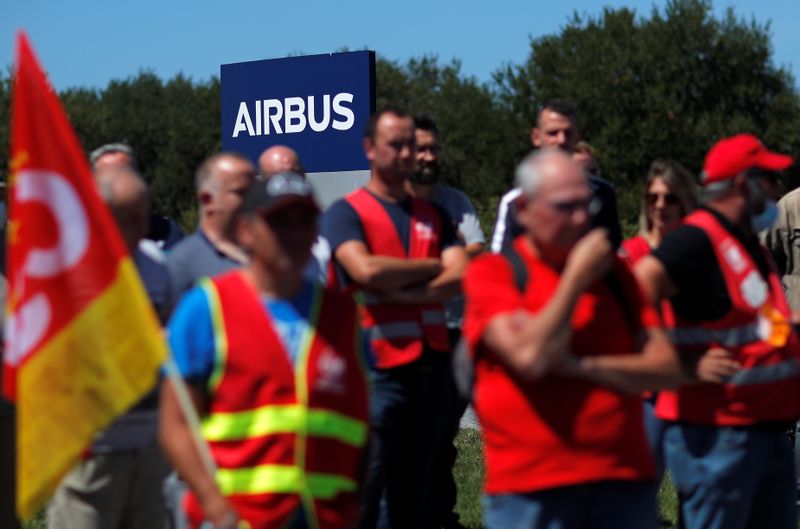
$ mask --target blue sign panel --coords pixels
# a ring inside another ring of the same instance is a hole
[[[263,150],[270,146],[280,144],[297,150],[306,171],[311,173],[362,170],[370,168],[362,147],[364,126],[375,107],[375,56],[372,50],[235,63],[221,66],[222,124],[222,149],[240,152],[255,161]]]

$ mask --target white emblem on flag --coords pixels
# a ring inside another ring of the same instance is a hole
[[[15,284],[9,286],[18,298],[23,298],[26,277],[47,278],[55,276],[75,266],[84,257],[89,245],[88,219],[80,198],[71,184],[60,174],[39,170],[20,171],[14,191],[17,203],[36,202],[48,208],[56,221],[58,229],[58,240],[52,248],[32,248],[26,259],[22,275],[14,279]],[[33,296],[11,314],[5,322],[4,331],[7,347],[5,358],[10,365],[16,365],[36,346],[46,333],[52,318],[52,309],[48,297],[41,293]]]

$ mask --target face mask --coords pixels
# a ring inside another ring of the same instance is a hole
[[[754,232],[757,233],[770,228],[776,220],[778,215],[778,208],[775,201],[767,199],[764,203],[764,207],[762,212],[756,215],[751,215],[751,225]]]

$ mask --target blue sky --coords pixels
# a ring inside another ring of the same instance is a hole
[[[78,86],[103,87],[112,79],[126,78],[145,68],[166,79],[180,72],[200,81],[219,72],[219,64],[285,56],[289,54],[331,52],[342,48],[375,50],[380,57],[400,61],[425,54],[435,54],[444,62],[456,57],[462,61],[462,72],[489,81],[492,71],[507,62],[521,63],[529,52],[529,38],[558,32],[574,11],[597,16],[604,6],[634,8],[640,16],[649,14],[653,5],[662,6],[665,2],[600,0],[450,2],[431,0],[410,0],[391,4],[377,1],[293,1],[253,0],[214,2],[177,0],[97,1],[7,0],[0,11],[0,68],[13,63],[16,30],[24,28],[57,89]],[[800,78],[800,32],[796,28],[800,15],[800,0],[744,0],[736,2],[715,1],[714,10],[719,16],[732,5],[740,17],[771,24],[775,61]]]

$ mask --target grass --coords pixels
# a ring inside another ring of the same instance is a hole
[[[484,463],[482,438],[479,430],[468,428],[462,428],[456,438],[455,445],[458,451],[458,455],[453,472],[458,492],[456,510],[463,525],[471,529],[481,528],[482,512],[481,500],[484,477]]]
[[[46,521],[45,512],[43,511],[30,521],[22,524],[23,529],[46,529]]]
[[[458,456],[454,469],[454,477],[458,491],[458,496],[456,508],[462,524],[470,529],[481,529],[482,511],[481,499],[484,476],[484,468],[483,445],[481,435],[478,430],[466,428],[460,431],[455,442],[458,452]],[[658,496],[658,504],[663,529],[671,529],[675,527],[677,516],[677,496],[673,485],[667,474],[661,485]]]
[[[458,494],[456,509],[459,515],[461,523],[469,529],[480,529],[482,518],[482,488],[484,480],[484,462],[482,437],[479,431],[471,428],[466,428],[461,430],[456,438],[455,443],[458,450],[458,456],[454,469],[454,478],[457,486]],[[663,523],[662,527],[666,529],[674,528],[677,516],[677,498],[673,484],[667,475],[659,490],[658,503]],[[23,525],[23,529],[46,529],[44,511],[31,521]]]

